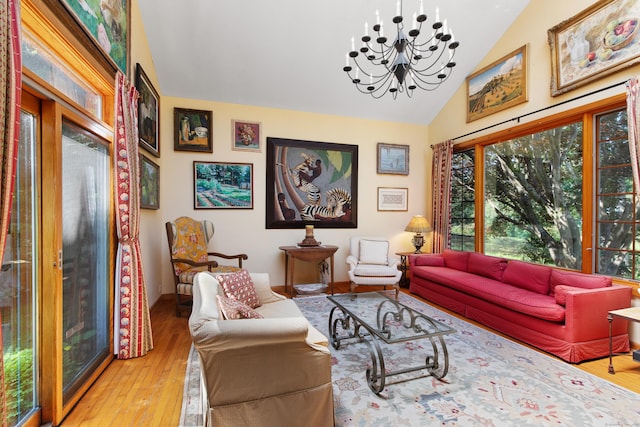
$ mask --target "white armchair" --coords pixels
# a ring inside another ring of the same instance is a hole
[[[381,237],[370,237],[354,236],[350,238],[350,254],[345,261],[349,266],[350,289],[353,293],[358,286],[368,285],[387,286],[392,286],[395,290],[395,297],[398,298],[399,288],[399,283],[402,273],[398,268],[400,263],[400,259],[389,256],[389,241]]]

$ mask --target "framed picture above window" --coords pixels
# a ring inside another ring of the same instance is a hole
[[[253,164],[245,163],[205,162],[193,161],[194,176],[194,209],[253,209]]]
[[[243,121],[239,120],[232,120],[232,149],[238,151],[248,151],[261,152],[261,124],[256,122]]]
[[[409,175],[409,146],[405,145],[378,143],[377,146],[377,174],[384,174]]]
[[[139,62],[136,66],[136,87],[139,93],[138,106],[138,123],[139,145],[156,157],[160,157],[159,132],[159,111],[160,97],[148,78]]]
[[[177,108],[174,108],[174,151],[208,152],[213,153],[212,130],[212,111]]]
[[[144,209],[159,209],[160,205],[159,196],[160,198],[160,183],[159,166],[144,155],[140,154],[140,207]]]
[[[551,95],[556,96],[623,69],[640,62],[640,46],[638,33],[640,32],[640,2],[636,0],[602,0],[548,30],[552,66]]]
[[[396,188],[378,187],[378,211],[408,211],[408,188]]]
[[[466,78],[467,88],[467,123],[475,120],[528,101],[527,84],[527,46],[524,45]]]

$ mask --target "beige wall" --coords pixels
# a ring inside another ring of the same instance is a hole
[[[215,235],[209,249],[227,253],[247,253],[249,258],[245,266],[250,271],[270,273],[272,285],[284,284],[284,255],[277,247],[296,244],[304,238],[304,229],[277,230],[265,228],[266,168],[266,153],[264,137],[261,153],[232,150],[231,135],[231,123],[233,119],[261,122],[264,136],[357,145],[359,158],[358,171],[358,229],[315,229],[315,239],[321,242],[341,247],[335,255],[335,280],[348,281],[345,259],[348,253],[349,236],[358,234],[383,236],[391,240],[391,251],[406,251],[412,249],[410,241],[413,234],[402,231],[414,214],[425,214],[425,200],[424,189],[427,178],[424,166],[426,153],[427,127],[386,122],[364,120],[243,105],[164,97],[161,106],[161,212],[162,222],[184,215],[200,219],[210,219],[215,224]],[[252,163],[254,174],[254,209],[208,210],[193,210],[193,160]],[[177,152],[173,150],[173,107],[213,110],[213,153]],[[378,175],[376,171],[376,146],[378,142],[405,144],[410,146],[410,176]],[[377,187],[403,187],[409,189],[409,206],[407,212],[377,212]],[[163,294],[172,292],[172,279],[166,243],[162,241],[161,256],[157,265],[162,271],[161,285]],[[296,266],[298,281],[316,281],[317,266],[299,262]],[[154,232],[164,234],[164,229],[154,224]]]
[[[593,4],[592,0],[569,1],[546,0],[536,0],[530,2],[519,18],[515,21],[477,68],[479,70],[527,43],[529,52],[528,81],[528,102],[466,124],[466,84],[462,85],[452,98],[429,126],[429,143],[433,144],[478,130],[551,105],[570,100],[581,95],[622,82],[640,73],[640,66],[631,67],[553,98],[550,93],[551,71],[550,49],[547,34],[547,30],[582,11]],[[519,123],[524,123],[564,111],[586,103],[592,102],[625,92],[625,85],[620,85],[611,89],[576,100],[552,109],[523,118]],[[456,141],[461,142],[509,128],[518,123],[510,122]],[[634,325],[632,332],[632,341],[640,344],[640,328]],[[426,166],[430,170],[431,164],[429,151]],[[636,294],[632,304],[639,305],[638,298]],[[426,191],[430,193],[430,185]]]

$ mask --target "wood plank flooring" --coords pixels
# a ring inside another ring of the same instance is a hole
[[[147,356],[126,361],[114,360],[62,423],[64,427],[80,426],[87,427],[99,427],[142,426],[165,427],[178,426],[182,402],[183,384],[188,354],[191,345],[187,318],[175,316],[175,304],[172,297],[164,297],[151,309],[151,319],[154,336],[154,348]],[[608,358],[582,363],[574,366],[640,394],[640,363],[633,361],[629,355],[621,355],[614,358],[615,375],[608,374]],[[347,292],[349,287],[345,284],[336,285],[336,292]],[[369,292],[374,287],[361,288]]]

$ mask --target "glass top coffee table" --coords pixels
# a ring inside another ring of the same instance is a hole
[[[430,375],[440,380],[445,377],[448,371],[448,354],[444,336],[456,332],[453,328],[429,317],[395,300],[381,292],[368,292],[333,295],[326,297],[335,305],[331,310],[329,318],[329,332],[331,344],[335,349],[339,349],[342,341],[356,339],[367,344],[371,358],[371,367],[366,370],[366,376],[369,388],[378,395],[384,389],[387,377],[426,369]],[[384,354],[380,346],[426,339],[431,342],[431,353],[427,354],[424,364],[388,372],[385,368]]]

